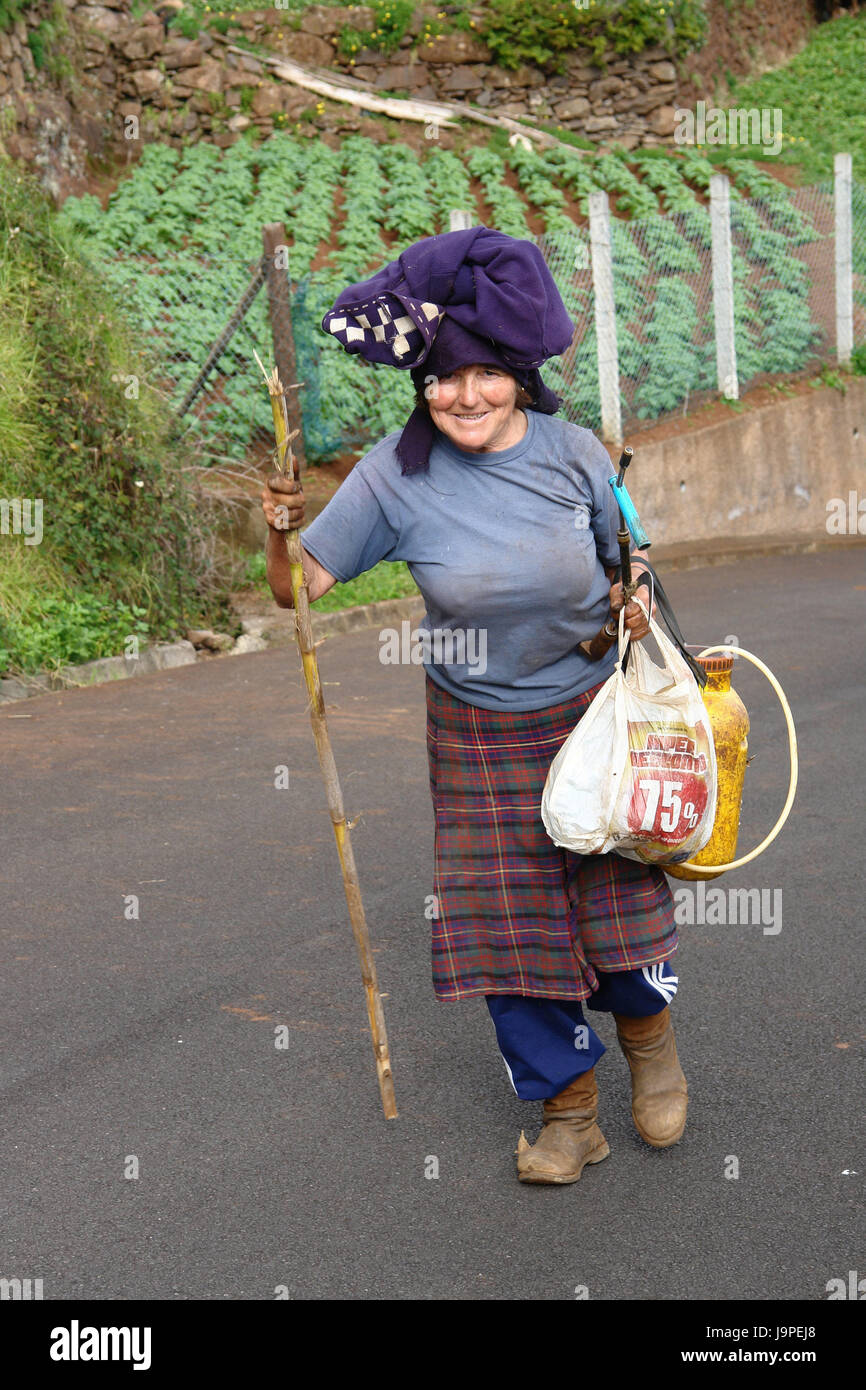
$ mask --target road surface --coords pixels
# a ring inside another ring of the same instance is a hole
[[[513,1096],[483,1001],[439,1005],[431,992],[425,899],[432,891],[432,819],[425,754],[423,670],[379,663],[377,630],[328,639],[318,653],[348,814],[360,817],[353,837],[390,1033],[399,1119],[382,1119],[363,996],[296,653],[286,648],[10,705],[2,708],[2,1096],[0,1276],[44,1279],[44,1298],[269,1300],[282,1285],[292,1299],[569,1300],[584,1285],[591,1299],[826,1299],[827,1282],[865,1268],[863,855],[865,550],[848,549],[672,574],[667,587],[689,641],[711,644],[734,634],[776,672],[791,701],[801,744],[801,784],[792,819],[766,855],[720,884],[781,892],[781,916],[743,924],[698,922],[682,928],[675,1024],[692,1101],[684,1141],[662,1153],[643,1146],[630,1124],[627,1071],[608,1016],[592,1016],[609,1051],[598,1067],[602,1124],[612,1155],[568,1188],[524,1187],[515,1178],[513,1151],[521,1126],[534,1138],[540,1109]],[[754,670],[735,672],[753,723],[740,847],[754,845],[774,819],[787,787],[784,723],[771,691]],[[279,764],[289,768],[289,789],[275,787]]]

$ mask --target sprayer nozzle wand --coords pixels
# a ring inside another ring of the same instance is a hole
[[[632,460],[633,454],[633,448],[630,446],[626,446],[622,453],[619,465],[619,471],[616,483],[617,488],[622,488],[626,469],[627,469]]]

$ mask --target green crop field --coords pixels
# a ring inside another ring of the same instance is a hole
[[[282,220],[287,229],[306,440],[310,458],[323,460],[347,444],[382,436],[402,424],[413,396],[407,374],[364,367],[320,331],[321,318],[341,288],[364,277],[417,238],[447,230],[450,208],[467,208],[483,223],[525,238],[532,218],[545,229],[541,243],[579,332],[572,360],[559,359],[546,370],[571,419],[597,428],[599,408],[585,218],[592,189],[607,189],[614,212],[614,256],[621,367],[635,415],[652,418],[713,383],[712,307],[708,299],[709,235],[705,193],[718,166],[696,149],[586,155],[564,145],[542,154],[497,139],[462,156],[434,147],[424,159],[407,145],[350,136],[337,149],[285,131],[257,146],[244,139],[224,152],[202,143],[183,151],[156,144],[146,146],[133,174],[117,189],[105,211],[93,195],[67,201],[62,218],[130,306],[151,353],[153,375],[177,403],[184,395],[240,295],[261,252],[261,225]],[[729,159],[737,245],[735,269],[741,374],[793,371],[812,356],[821,334],[810,314],[808,270],[797,249],[828,234],[797,206],[796,194],[745,158]],[[257,430],[270,428],[269,404],[256,379],[253,351],[269,356],[267,305],[262,292],[224,354],[197,428],[225,450],[243,450]]]

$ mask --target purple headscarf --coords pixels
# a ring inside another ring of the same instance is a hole
[[[540,250],[533,244],[482,226],[422,239],[368,280],[346,288],[323,319],[322,328],[334,335],[349,352],[361,354],[366,360],[411,370],[415,386],[423,386],[426,377],[447,375],[469,364],[493,365],[513,375],[533,396],[532,408],[552,415],[562,403],[543,383],[537,369],[548,358],[564,351],[570,344],[574,328]],[[426,409],[415,408],[396,448],[403,474],[426,469],[436,430]]]

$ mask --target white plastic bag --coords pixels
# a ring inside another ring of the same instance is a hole
[[[649,625],[666,665],[660,670],[638,643],[633,643],[627,672],[621,666],[629,640],[620,611],[618,664],[551,764],[543,793],[541,815],[548,833],[557,845],[583,855],[614,851],[631,859],[660,865],[682,863],[700,850],[711,837],[716,812],[717,774],[712,730],[697,681],[679,651],[652,618]]]

